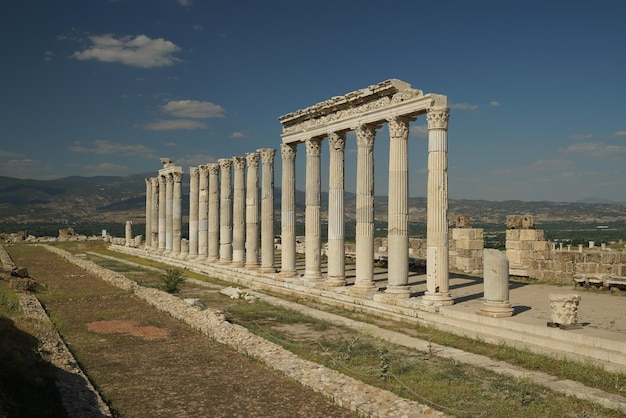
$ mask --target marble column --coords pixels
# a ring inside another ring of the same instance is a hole
[[[246,183],[246,233],[245,250],[246,258],[245,267],[254,269],[259,267],[259,209],[258,198],[259,194],[258,185],[259,153],[246,153],[247,170]]]
[[[182,225],[182,186],[183,172],[173,172],[174,183],[173,186],[172,213],[172,236],[173,244],[172,249],[174,253],[179,254],[181,253]]]
[[[422,301],[425,306],[437,307],[443,305],[450,305],[454,303],[449,291],[449,271],[448,222],[447,218],[448,212],[447,143],[447,135],[449,112],[449,108],[430,108],[427,113],[427,117],[429,133],[428,158],[427,222],[427,289]]]
[[[167,187],[167,175],[158,175],[159,185],[158,214],[158,250],[163,253],[166,249],[167,238],[166,236],[167,220],[166,222],[167,216],[166,212],[167,200],[166,193]]]
[[[150,177],[145,179],[146,188],[145,211],[145,248],[147,249],[151,247],[152,232],[151,229],[152,225],[151,220],[152,198],[152,181]]]
[[[261,209],[261,266],[260,271],[268,273],[276,273],[276,268],[274,262],[274,257],[275,253],[274,248],[274,158],[276,150],[269,148],[257,149],[260,154],[262,165]]]
[[[233,248],[232,247],[232,186],[232,159],[218,159],[221,171],[220,182],[220,240],[219,263],[230,263],[232,259]]]
[[[232,264],[237,267],[243,267],[245,263],[245,200],[245,179],[246,157],[233,157],[234,175],[233,182],[234,186],[233,191],[233,253]]]
[[[305,247],[306,255],[304,280],[312,284],[318,283],[322,280],[321,269],[321,166],[320,158],[321,150],[321,138],[311,138],[306,141],[306,178]]]
[[[345,132],[337,132],[328,134],[328,139],[330,155],[330,165],[328,207],[328,272],[325,284],[329,286],[343,286],[346,284],[345,275],[345,247],[344,224],[345,211],[344,208],[344,170]]]
[[[159,177],[151,177],[152,187],[151,214],[151,249],[158,249],[159,233],[159,189],[160,191],[159,182]]]
[[[220,211],[219,188],[219,181],[220,163],[211,163],[206,166],[209,174],[208,187],[208,245],[207,262],[214,262],[218,260],[220,256]]]
[[[373,151],[375,136],[375,127],[362,125],[356,129],[357,145],[357,172],[356,195],[356,273],[355,284],[350,291],[360,294],[377,291],[373,280],[374,266],[374,158]]]
[[[388,120],[388,124],[390,136],[388,205],[388,285],[385,293],[398,297],[407,298],[411,295],[408,285],[408,189],[408,152],[409,118],[396,117]]]
[[[173,248],[173,201],[174,179],[173,173],[167,173],[166,176],[166,205],[165,209],[166,215],[166,252],[171,252]]]
[[[208,253],[207,251],[208,245],[207,240],[208,242],[208,167],[205,165],[199,165],[199,178],[198,207],[198,254],[199,258],[206,258]]]
[[[282,171],[281,192],[281,269],[280,276],[286,278],[297,277],[296,262],[295,208],[295,160],[297,149],[297,143],[291,143],[289,144],[281,144]]]
[[[130,247],[133,239],[132,234],[132,221],[126,221],[125,226],[125,246]]]
[[[198,237],[199,199],[199,167],[190,167],[190,191],[189,200],[190,204],[189,215],[189,257],[194,258],[198,256]]]

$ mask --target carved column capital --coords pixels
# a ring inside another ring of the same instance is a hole
[[[248,167],[257,168],[259,165],[259,159],[260,157],[258,153],[247,153],[246,155],[246,159]]]
[[[173,172],[172,175],[173,182],[180,183],[182,182],[183,176],[183,172]]]
[[[166,175],[166,180],[167,184],[172,185],[174,184],[174,173],[169,173],[167,174]]]
[[[307,155],[320,155],[321,153],[321,138],[310,138],[305,141],[306,147]]]
[[[161,173],[158,177],[159,184],[165,185],[167,183],[167,179],[168,175],[162,174]]]
[[[199,177],[200,172],[199,167],[189,167],[190,173],[190,177],[195,177],[195,178]]]
[[[346,136],[345,132],[333,132],[328,134],[328,140],[330,149],[336,151],[344,151],[345,147],[345,142]]]
[[[448,107],[437,107],[428,109],[427,114],[428,130],[438,129],[448,130],[449,111]]]
[[[409,132],[409,125],[410,119],[405,117],[396,117],[388,119],[388,125],[391,138],[408,138]]]
[[[220,164],[218,163],[210,163],[205,166],[207,170],[210,175],[218,175],[219,173],[220,168]]]
[[[295,143],[291,143],[287,144],[281,143],[281,156],[283,160],[291,160],[295,159],[297,148],[297,144]]]
[[[153,177],[149,180],[151,180],[153,188],[158,187],[159,182],[159,178],[157,177]]]
[[[224,158],[225,159],[219,159],[218,162],[219,166],[223,169],[226,170],[231,168],[232,166],[232,159],[228,159]]]
[[[366,125],[361,125],[356,128],[357,145],[360,147],[372,148],[374,146],[375,132],[375,127],[370,126]]]
[[[257,151],[260,155],[261,161],[262,159],[263,164],[269,164],[273,163],[274,157],[276,150],[271,148],[263,148],[261,149],[257,149]]]
[[[209,171],[208,165],[200,165],[199,168],[199,172],[202,177],[203,175],[203,177],[208,175]]]
[[[233,164],[235,169],[245,169],[246,165],[246,158],[237,156],[232,158]]]

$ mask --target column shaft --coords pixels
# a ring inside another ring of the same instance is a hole
[[[281,271],[280,276],[285,277],[297,277],[296,264],[295,207],[295,160],[297,149],[297,143],[290,144],[281,144],[282,171],[281,194]]]
[[[151,177],[152,187],[151,214],[151,249],[158,249],[159,233],[159,189],[159,177]]]
[[[232,159],[220,159],[219,162],[221,170],[220,183],[220,253],[219,261],[222,263],[230,263],[232,260],[232,254],[233,250],[232,245],[232,194],[232,176],[231,172],[232,164]]]
[[[376,291],[377,289],[373,281],[374,265],[374,159],[373,150],[375,135],[375,128],[368,126],[359,126],[356,131],[358,149],[357,154],[356,212],[356,278],[352,291],[358,293],[364,293]]]
[[[311,138],[306,141],[306,194],[305,245],[306,255],[304,280],[315,283],[322,279],[321,272],[321,167],[320,162],[321,142],[321,138]]]
[[[167,231],[166,233],[167,224],[166,220],[167,216],[166,210],[167,202],[167,175],[158,175],[159,183],[159,189],[158,212],[158,247],[159,251],[165,251],[167,246]]]
[[[233,157],[234,173],[234,177],[233,181],[234,185],[233,200],[233,257],[232,262],[234,266],[242,267],[245,262],[245,200],[245,175],[246,161],[245,157]]]
[[[189,215],[189,257],[195,257],[198,255],[198,229],[199,207],[199,167],[190,167],[190,191],[189,200],[190,204]]]
[[[173,172],[174,184],[173,184],[172,229],[172,236],[173,244],[172,249],[174,253],[181,254],[182,225],[182,184],[183,172]]]
[[[258,197],[259,193],[258,186],[258,177],[259,157],[259,153],[248,153],[246,156],[247,169],[248,168],[246,180],[246,237],[245,248],[246,257],[245,268],[259,268],[259,212]]]
[[[346,284],[345,275],[345,248],[344,225],[345,210],[344,209],[344,166],[345,132],[331,133],[328,137],[329,142],[330,160],[328,215],[328,270],[326,284],[330,286],[342,286]]]
[[[198,204],[198,254],[200,258],[207,258],[208,236],[208,169],[206,165],[199,165],[199,181]]]
[[[262,177],[261,200],[261,271],[273,273],[277,271],[274,262],[275,251],[274,250],[274,158],[276,150],[270,148],[258,149],[262,162]]]
[[[145,247],[146,249],[151,247],[152,232],[151,231],[152,224],[151,223],[152,196],[152,183],[151,178],[145,178],[146,190],[145,215]]]
[[[405,118],[393,118],[389,121],[390,143],[389,167],[388,216],[388,286],[385,292],[401,297],[410,297],[410,291],[408,284],[408,148],[409,120]]]
[[[206,165],[209,173],[208,186],[208,246],[207,261],[214,262],[220,258],[220,205],[219,180],[220,164],[216,163]]]
[[[166,205],[165,209],[166,213],[166,251],[171,252],[173,248],[173,199],[174,179],[172,173],[168,173],[166,176],[167,183],[166,184]]]

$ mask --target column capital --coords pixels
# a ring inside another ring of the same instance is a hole
[[[199,169],[199,174],[204,177],[205,176],[209,173],[209,170],[208,165],[201,165],[197,168]]]
[[[190,175],[190,177],[199,177],[200,172],[199,167],[189,167]]]
[[[167,183],[167,179],[169,176],[165,174],[160,174],[158,177],[159,183],[165,185]]]
[[[153,177],[151,178],[150,178],[153,187],[158,187],[159,182],[159,178],[157,177]]]
[[[356,128],[357,145],[360,147],[364,147],[371,148],[374,146],[375,132],[376,128],[372,126],[368,125],[361,125]]]
[[[173,185],[174,183],[174,173],[169,173],[164,176],[166,176],[166,180],[167,184]]]
[[[185,174],[181,171],[182,172],[173,172],[172,175],[173,182],[177,183],[181,183],[183,178],[183,174]]]
[[[295,143],[288,143],[290,144],[281,143],[281,156],[283,160],[291,160],[295,159],[297,148],[297,144]]]
[[[336,151],[342,151],[345,149],[345,145],[346,133],[344,132],[332,132],[328,134],[328,140],[330,149]]]
[[[320,155],[321,153],[321,138],[317,137],[318,138],[310,138],[305,141],[306,147],[307,155]]]
[[[151,187],[153,183],[152,180],[152,178],[145,178],[145,182],[147,187]]]
[[[449,110],[451,110],[447,107],[434,107],[428,109],[427,114],[428,129],[430,130],[437,129],[448,130]]]
[[[220,164],[221,163],[210,163],[205,166],[208,172],[208,174],[212,175],[216,175],[219,174]]]
[[[402,117],[394,117],[388,119],[388,125],[390,134],[390,138],[408,138],[409,132],[409,128],[410,118]]]
[[[260,157],[258,153],[247,153],[246,156],[247,166],[250,167],[255,168],[259,166],[259,159]]]
[[[273,161],[276,150],[272,148],[263,148],[261,149],[257,149],[257,151],[260,155],[263,164],[271,164]]]
[[[233,164],[235,169],[245,169],[246,165],[246,159],[247,158],[238,156],[236,157],[232,157]]]
[[[233,163],[232,159],[225,158],[217,160],[220,167],[221,168],[225,170],[229,169],[232,167],[232,163]]]

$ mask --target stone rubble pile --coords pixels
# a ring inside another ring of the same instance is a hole
[[[188,324],[205,335],[242,353],[249,355],[315,391],[323,394],[341,406],[364,416],[373,417],[441,417],[446,415],[420,403],[402,398],[388,391],[371,386],[313,362],[300,359],[296,355],[281,347],[251,333],[243,327],[227,322],[221,312],[209,309],[201,310],[174,296],[156,289],[142,287],[121,274],[103,268],[89,261],[76,257],[69,253],[56,247],[46,246],[46,248],[117,287],[131,292],[146,302]]]

